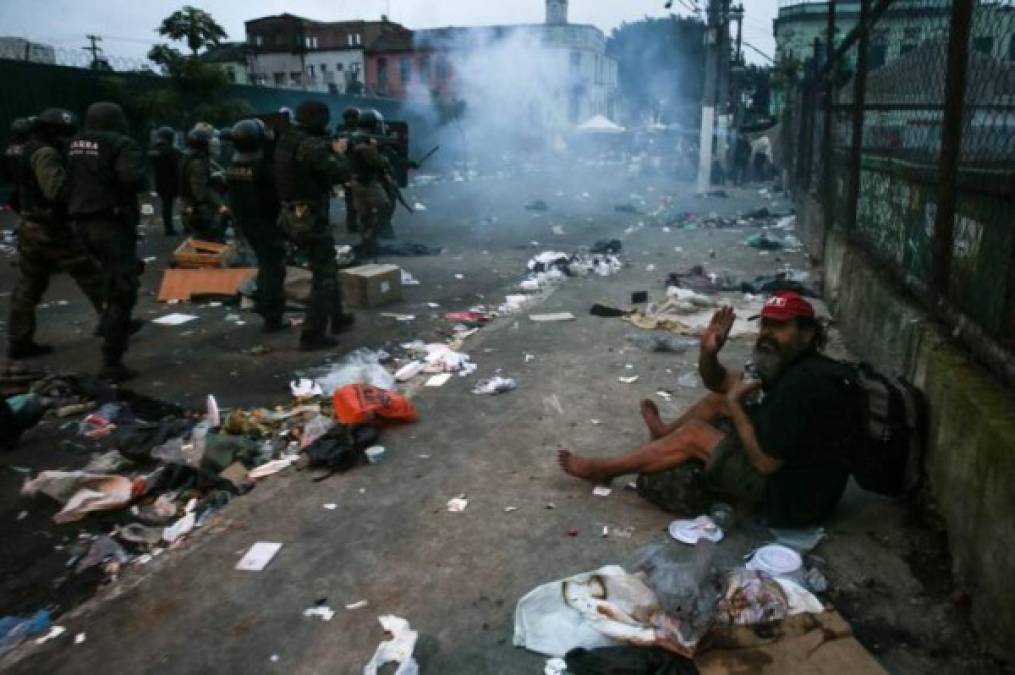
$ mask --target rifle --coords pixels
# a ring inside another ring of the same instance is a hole
[[[397,200],[410,214],[414,214],[414,210],[406,201],[399,185],[389,174],[385,173],[385,178],[386,182],[393,192]]]
[[[440,150],[440,145],[437,145],[423,156],[422,158],[414,162],[417,169],[421,167],[427,160]]]

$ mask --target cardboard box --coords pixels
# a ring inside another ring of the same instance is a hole
[[[235,248],[231,245],[187,238],[174,252],[174,261],[178,267],[191,269],[198,268],[223,268],[228,267],[238,259],[238,254]]]
[[[230,268],[226,269],[169,269],[164,272],[157,299],[161,302],[172,300],[189,301],[193,295],[214,295],[231,296],[236,294],[242,285],[257,275],[257,268]]]
[[[401,299],[401,270],[397,265],[383,264],[371,264],[342,270],[341,275],[343,301],[347,306],[355,308],[364,308],[375,307],[396,301]]]

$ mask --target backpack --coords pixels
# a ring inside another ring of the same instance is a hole
[[[855,383],[862,398],[861,405],[864,432],[859,443],[855,444],[850,458],[852,475],[863,489],[891,497],[909,496],[921,486],[924,479],[924,459],[926,446],[928,407],[925,395],[910,383],[900,378],[884,375],[865,362],[854,365]]]

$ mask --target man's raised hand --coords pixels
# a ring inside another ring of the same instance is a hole
[[[701,349],[703,353],[716,356],[726,343],[736,318],[733,308],[729,306],[723,306],[716,311],[704,331],[701,338]]]

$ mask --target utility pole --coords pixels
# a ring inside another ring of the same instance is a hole
[[[102,37],[94,34],[86,34],[86,39],[90,40],[90,46],[82,47],[82,49],[91,53],[92,55],[91,69],[98,69],[100,61],[99,56],[102,50],[97,43],[102,41]]]
[[[743,87],[745,71],[742,50],[742,26],[744,15],[744,8],[742,4],[732,8],[731,13],[737,25],[736,40],[736,45],[732,59],[731,80],[732,124],[734,128],[739,128],[744,120],[742,100],[744,87]]]
[[[707,18],[704,42],[705,52],[705,67],[699,143],[699,162],[697,182],[697,193],[702,194],[707,193],[711,186],[711,172],[715,126],[718,66],[719,16],[719,8],[721,0],[708,0]]]

